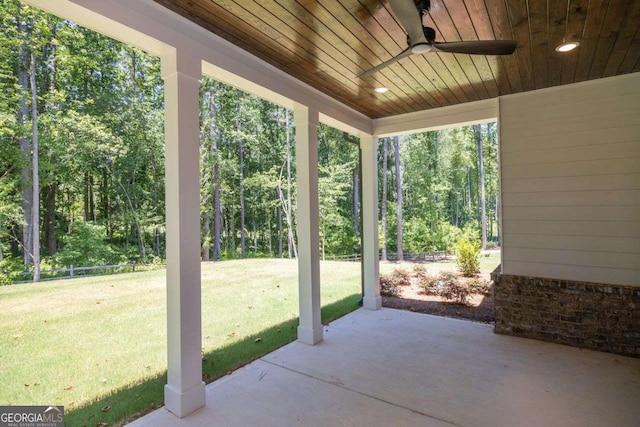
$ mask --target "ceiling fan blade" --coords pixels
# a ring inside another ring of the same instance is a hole
[[[357,77],[361,78],[365,78],[391,65],[399,60],[412,54],[410,47],[406,48],[406,49],[396,56],[370,69],[362,73]]]
[[[517,42],[513,40],[477,40],[475,41],[447,42],[434,42],[433,45],[437,51],[452,53],[474,54],[483,55],[508,55],[514,52],[517,46]]]
[[[404,29],[412,43],[410,44],[415,44],[421,42],[426,42],[426,41],[423,31],[423,27],[421,17],[413,0],[389,0],[389,4],[394,14]]]

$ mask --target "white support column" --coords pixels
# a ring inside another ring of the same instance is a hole
[[[363,221],[362,227],[363,233],[363,264],[364,286],[363,307],[372,310],[379,310],[382,304],[379,283],[379,258],[378,235],[378,195],[377,172],[377,156],[378,138],[370,135],[364,135],[359,138],[362,154],[362,199]]]
[[[165,132],[166,198],[167,312],[168,382],[165,386],[165,408],[181,418],[205,405],[205,386],[202,380],[201,331],[201,287],[199,214],[200,206],[199,161],[199,81],[201,77],[201,60],[176,50],[162,57],[162,77],[165,83]]]
[[[300,323],[298,329],[298,341],[312,345],[319,343],[323,338],[323,333],[321,321],[319,253],[319,212],[318,189],[318,150],[317,131],[319,120],[318,112],[297,104],[294,109],[294,122],[296,130],[297,202],[298,265],[299,271],[299,307]]]

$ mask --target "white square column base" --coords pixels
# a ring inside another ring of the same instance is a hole
[[[179,392],[173,389],[169,384],[165,385],[164,392],[165,408],[177,416],[181,418],[200,408],[205,406],[205,383],[201,381],[201,383],[182,393]]]
[[[310,345],[315,345],[323,340],[323,326],[321,325],[312,329],[300,326],[299,325],[297,331],[298,335],[298,341]]]
[[[381,308],[382,306],[382,301],[381,296],[371,297],[365,296],[363,299],[363,308],[370,310],[377,310]]]

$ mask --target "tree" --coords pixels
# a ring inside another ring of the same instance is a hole
[[[28,27],[26,20],[28,17],[22,5],[18,3],[17,12],[17,17],[18,35],[22,41],[19,46],[18,61],[18,82],[20,89],[20,97],[18,113],[18,124],[23,128],[19,140],[20,148],[22,155],[21,182],[22,200],[22,208],[24,216],[24,221],[22,235],[22,243],[24,263],[25,267],[29,267],[32,262],[31,252],[32,248],[33,228],[33,217],[32,213],[33,205],[32,168],[31,153],[31,143],[24,129],[29,119],[28,98],[29,100],[29,59],[30,57],[27,44],[30,38]]]
[[[38,101],[36,81],[36,59],[34,47],[31,51],[30,78],[30,82],[32,98],[31,100],[32,106],[31,112],[32,130],[32,188],[33,192],[32,199],[33,203],[32,210],[32,257],[34,268],[33,279],[34,283],[40,281],[40,191],[39,166],[38,125]]]
[[[480,192],[480,212],[481,234],[481,248],[485,251],[487,244],[487,229],[486,206],[485,181],[484,161],[483,152],[483,147],[482,130],[481,125],[473,125],[475,141],[477,145],[479,178]]]
[[[388,138],[383,138],[382,165],[382,190],[381,213],[382,229],[381,233],[382,253],[381,257],[382,261],[387,261],[387,185],[388,155]]]
[[[396,203],[397,233],[397,261],[403,261],[403,221],[402,217],[403,205],[402,173],[401,169],[399,136],[394,136],[394,155],[396,179]]]
[[[37,244],[42,244],[42,262],[61,262],[72,249],[73,239],[89,224],[95,236],[104,233],[104,241],[92,247],[109,246],[111,260],[130,262],[164,256],[164,172],[163,91],[158,59],[73,24],[22,5],[16,0],[7,0],[0,5],[0,92],[0,217],[0,266],[22,270],[37,258]],[[238,256],[297,256],[295,228],[296,179],[294,133],[290,111],[207,78],[201,86],[201,202],[202,258],[218,260]],[[463,231],[479,235],[484,226],[487,240],[495,240],[499,229],[496,126],[483,125],[415,134],[392,139],[383,138],[379,169],[381,176],[381,233],[382,259],[386,259],[388,251],[420,251],[447,250]],[[355,137],[321,124],[318,129],[321,224],[323,255],[349,255],[358,250],[360,181]],[[98,263],[98,258],[80,252],[73,263]],[[388,164],[393,153],[395,168]]]

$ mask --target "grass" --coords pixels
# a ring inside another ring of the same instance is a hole
[[[116,425],[133,415],[161,405],[166,377],[166,335],[165,270],[0,287],[0,405],[64,405],[67,425],[76,426],[106,424]],[[297,322],[297,262],[293,260],[251,259],[202,264],[203,377],[207,381],[211,381],[295,339]],[[360,264],[331,261],[321,263],[323,323],[339,317],[357,307],[360,289]]]

